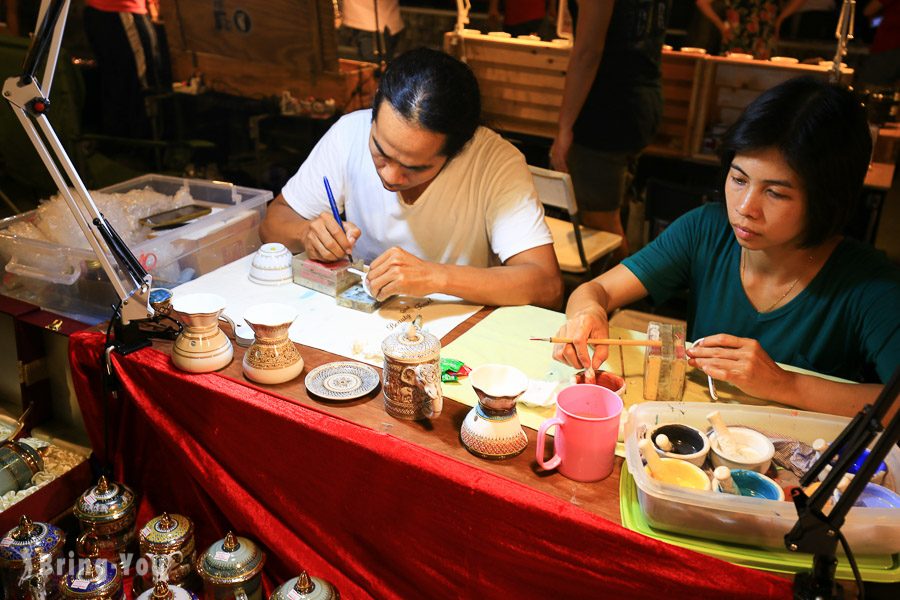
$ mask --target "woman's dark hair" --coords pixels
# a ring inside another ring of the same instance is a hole
[[[870,160],[872,144],[864,108],[849,90],[808,76],[790,80],[763,93],[746,108],[736,123],[728,130],[719,149],[724,181],[736,153],[775,148],[779,150],[802,181],[807,196],[807,216],[802,243],[803,247],[813,247],[842,232],[855,213]]]
[[[469,67],[463,63],[442,52],[425,48],[419,48],[404,53],[392,61],[381,78],[373,103],[373,119],[377,118],[382,99],[386,101],[405,119],[435,133],[445,134],[446,140],[441,153],[452,159],[473,136],[480,122],[481,103],[477,80]]]

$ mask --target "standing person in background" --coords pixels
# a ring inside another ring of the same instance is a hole
[[[669,7],[665,0],[612,0],[601,2],[594,0],[570,0],[569,5],[575,27],[575,37],[566,77],[557,134],[550,151],[551,168],[571,174],[582,222],[586,226],[623,235],[623,243],[616,256],[619,260],[628,254],[620,212],[621,204],[633,178],[639,154],[649,143],[662,117],[661,54]]]
[[[880,15],[882,19],[876,30],[875,37],[870,47],[870,54],[862,70],[861,79],[864,83],[881,86],[890,86],[900,83],[900,0],[870,0],[864,9],[864,15],[871,20]]]
[[[734,52],[752,54],[754,58],[766,60],[770,58],[778,39],[778,32],[784,20],[796,12],[807,0],[789,0],[782,11],[778,13],[778,3],[773,0],[725,0],[725,19],[720,18],[712,8],[712,0],[696,0],[697,7],[719,30],[722,36],[721,52]]]
[[[555,18],[557,7],[557,0],[505,0],[501,11],[501,0],[489,0],[488,11],[488,26],[491,31],[503,31],[509,33],[514,37],[521,35],[538,35],[545,39],[552,39],[555,35]]]
[[[103,133],[136,137],[149,137],[152,132],[146,104],[147,95],[159,91],[165,83],[165,67],[162,63],[159,44],[148,4],[152,5],[153,15],[158,14],[158,0],[86,0],[83,18],[86,35],[95,55],[99,74],[101,94],[101,129]]]
[[[360,60],[376,63],[388,63],[393,57],[405,26],[400,11],[399,0],[343,0],[343,26],[349,33],[351,44],[357,47]]]

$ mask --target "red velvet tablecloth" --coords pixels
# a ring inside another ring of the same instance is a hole
[[[197,526],[197,548],[204,549],[229,529],[260,542],[268,554],[266,573],[277,583],[296,575],[300,567],[335,583],[346,598],[692,598],[761,598],[790,596],[791,581],[744,568],[646,538],[552,496],[402,440],[217,374],[191,375],[174,370],[166,354],[148,348],[124,357],[113,355],[114,366],[123,388],[116,399],[107,400],[102,391],[101,372],[104,337],[93,332],[71,336],[70,357],[74,385],[94,449],[102,454],[104,406],[108,406],[110,449],[116,478],[133,487],[141,496],[138,525],[163,510],[189,515]]]

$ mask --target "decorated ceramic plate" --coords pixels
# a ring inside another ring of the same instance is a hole
[[[370,366],[363,363],[349,361],[328,363],[310,370],[305,379],[305,385],[308,392],[327,400],[336,401],[351,400],[364,396],[376,388],[380,382],[380,378],[376,370]]]

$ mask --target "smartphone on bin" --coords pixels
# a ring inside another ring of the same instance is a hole
[[[180,225],[188,221],[201,217],[210,213],[212,208],[196,204],[184,206],[152,215],[139,220],[140,225],[149,227],[153,230],[171,228]]]

